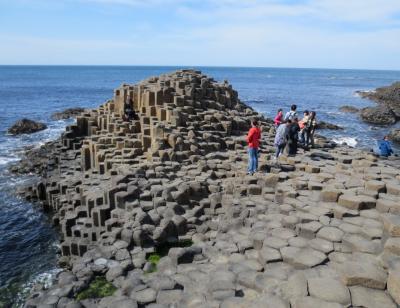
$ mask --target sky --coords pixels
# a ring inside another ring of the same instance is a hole
[[[0,0],[0,64],[99,65],[150,65],[280,67],[345,68],[400,70],[400,0]]]

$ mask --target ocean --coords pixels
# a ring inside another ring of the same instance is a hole
[[[57,272],[56,260],[58,249],[57,231],[51,226],[49,218],[43,213],[37,205],[29,203],[15,195],[16,187],[31,179],[34,175],[14,176],[7,171],[8,165],[19,160],[22,149],[27,146],[39,146],[47,141],[57,138],[70,121],[53,121],[49,118],[53,112],[72,107],[96,107],[113,96],[113,90],[123,83],[135,83],[146,78],[175,70],[183,67],[96,66],[0,66],[0,305],[19,307],[34,282],[50,283],[52,278]],[[278,109],[283,108],[286,112],[292,104],[297,104],[299,110],[313,110],[317,112],[317,118],[344,127],[339,131],[321,131],[322,134],[340,143],[345,142],[352,146],[371,148],[377,139],[388,133],[388,128],[374,127],[361,122],[356,114],[343,113],[338,110],[342,105],[351,105],[359,108],[375,105],[370,101],[362,99],[354,92],[358,90],[371,90],[400,80],[400,71],[263,68],[195,67],[218,81],[228,80],[239,93],[240,99],[268,117],[273,117]],[[34,134],[15,137],[7,135],[7,129],[18,119],[25,117],[44,122],[48,125],[48,129]]]

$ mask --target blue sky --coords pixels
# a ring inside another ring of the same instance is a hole
[[[106,0],[0,0],[0,64],[35,64],[122,65],[247,66],[387,69],[400,70],[400,0]]]

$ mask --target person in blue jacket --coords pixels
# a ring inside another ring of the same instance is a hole
[[[393,152],[390,141],[388,140],[388,136],[385,136],[383,139],[378,141],[379,155],[382,156],[387,157],[394,153]]]

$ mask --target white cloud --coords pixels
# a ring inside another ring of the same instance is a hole
[[[64,0],[127,6],[138,11],[143,7],[167,7],[175,11],[174,20],[170,23],[166,17],[164,29],[153,26],[151,18],[144,24],[135,24],[133,20],[130,30],[122,30],[124,41],[113,39],[95,40],[82,38],[78,40],[66,40],[61,38],[0,36],[2,43],[0,58],[3,63],[34,63],[38,59],[55,64],[138,64],[246,66],[321,67],[352,68],[373,68],[400,69],[400,39],[400,21],[392,16],[400,13],[400,0],[313,0],[294,2],[271,0],[250,0],[246,1],[226,0],[203,0],[200,6],[198,0]]]

